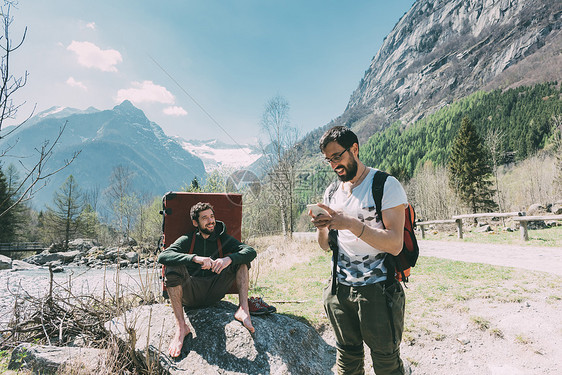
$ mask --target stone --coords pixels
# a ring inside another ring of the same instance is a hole
[[[542,216],[547,214],[547,208],[543,206],[540,204],[532,204],[527,210],[527,216]]]
[[[19,260],[13,260],[12,263],[12,270],[14,271],[25,270],[34,269],[38,269],[39,267],[35,265]]]
[[[91,248],[99,245],[99,244],[96,240],[92,239],[76,239],[74,240],[69,242],[68,246],[71,248],[78,250],[82,252],[86,252],[90,250]]]
[[[112,247],[112,248],[107,249],[107,251],[102,255],[97,257],[100,259],[107,259],[114,260],[121,256],[122,252],[119,248]]]
[[[126,237],[128,238],[123,238],[119,240],[119,245],[124,246],[137,246],[137,244],[138,244],[136,240],[130,237]]]
[[[64,249],[63,248],[62,244],[52,243],[45,251],[49,253],[55,253],[59,252]]]
[[[60,347],[37,345],[27,343],[19,345],[13,350],[8,367],[11,370],[15,370],[26,369],[38,374],[55,374],[64,369],[65,366],[70,366],[77,369],[79,368],[85,371],[79,373],[95,373],[106,367],[104,359],[108,358],[104,350],[92,348],[70,347]]]
[[[23,259],[25,262],[37,265],[44,265],[50,262],[57,261],[61,261],[65,258],[61,254],[63,253],[43,253],[34,255],[30,257]]]
[[[57,267],[53,267],[52,270],[53,273],[60,273],[64,272],[64,268],[61,266],[55,266]]]
[[[125,259],[131,263],[137,263],[139,260],[139,254],[133,251],[125,253]]]
[[[0,270],[12,269],[12,259],[6,256],[2,255],[0,255]]]
[[[253,336],[234,317],[237,306],[224,300],[212,306],[196,310],[192,310],[187,313],[193,334],[186,337],[182,353],[178,359],[171,359],[167,353],[168,344],[175,332],[175,320],[170,306],[161,304],[142,306],[106,323],[106,328],[123,341],[129,340],[128,328],[135,332],[137,357],[145,360],[148,357],[158,361],[167,374],[287,374],[332,374],[336,356],[335,348],[327,344],[313,328],[287,316],[276,314],[251,317],[256,332]]]
[[[94,246],[87,251],[87,255],[88,257],[95,256],[103,252],[103,247],[95,246]]]
[[[480,227],[475,230],[477,232],[488,232],[492,231],[492,229],[490,225],[486,224],[487,225],[484,225]]]
[[[73,261],[76,257],[81,255],[81,254],[80,250],[72,250],[74,251],[70,251],[58,253],[56,254],[60,254],[62,258],[62,262],[65,263],[69,263]]]
[[[551,211],[554,215],[558,215],[562,214],[562,201],[558,201],[554,203],[553,203],[551,207]]]

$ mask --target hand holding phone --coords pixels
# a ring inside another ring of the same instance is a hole
[[[311,211],[312,215],[316,217],[316,216],[323,215],[328,215],[328,212],[324,209],[320,207],[316,204],[308,204],[307,207],[308,210]]]

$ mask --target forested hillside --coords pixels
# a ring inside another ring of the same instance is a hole
[[[498,154],[502,157],[501,164],[514,160],[522,160],[530,156],[547,145],[554,129],[553,116],[560,116],[562,112],[562,93],[560,85],[556,83],[548,83],[527,87],[521,87],[504,91],[498,89],[488,93],[479,92],[452,104],[408,127],[398,121],[383,131],[374,134],[360,149],[361,159],[367,164],[385,170],[403,173],[410,178],[419,167],[429,160],[439,165],[446,165],[452,142],[457,133],[463,117],[468,116],[478,129],[484,139],[490,131],[495,131],[499,136]]]

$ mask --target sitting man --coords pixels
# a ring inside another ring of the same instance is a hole
[[[191,332],[184,318],[183,305],[190,307],[201,307],[208,306],[222,299],[235,282],[237,286],[239,298],[239,308],[233,316],[239,321],[252,333],[256,332],[251,321],[250,314],[257,315],[274,312],[275,308],[266,304],[261,298],[254,298],[248,299],[249,279],[249,264],[256,256],[256,251],[251,247],[240,242],[226,233],[226,228],[223,222],[215,220],[213,207],[208,203],[199,202],[192,207],[190,211],[191,220],[196,228],[194,232],[180,237],[158,256],[158,261],[165,266],[165,283],[177,324],[177,330],[169,348],[170,357],[176,357],[180,355],[184,338]]]

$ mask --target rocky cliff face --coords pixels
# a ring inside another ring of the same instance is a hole
[[[374,58],[355,92],[351,96],[347,109],[339,119],[339,123],[352,125],[364,139],[381,127],[399,119],[406,123],[417,120],[457,99],[481,89],[490,89],[562,79],[562,3],[558,0],[419,0],[398,22]]]

